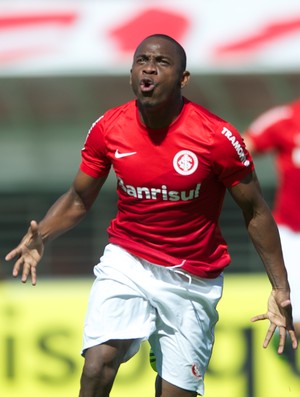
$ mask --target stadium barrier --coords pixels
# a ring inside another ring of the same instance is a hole
[[[69,280],[65,279],[54,280],[40,279],[37,286],[33,288],[30,284],[20,285],[18,281],[1,281],[0,286],[1,299],[0,304],[0,395],[7,397],[33,397],[62,397],[78,395],[78,387],[83,360],[80,355],[82,332],[89,291],[92,280],[84,279]],[[262,349],[263,340],[268,327],[268,322],[252,324],[250,318],[265,311],[270,288],[264,275],[226,275],[223,298],[219,306],[220,320],[216,328],[216,342],[206,379],[206,397],[300,397],[299,351],[294,361],[289,362],[277,356],[274,348]],[[153,397],[155,374],[148,361],[149,347],[145,342],[136,356],[127,363],[122,365],[110,397]]]

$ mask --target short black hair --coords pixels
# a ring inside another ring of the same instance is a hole
[[[153,37],[154,38],[161,38],[167,40],[175,45],[177,53],[178,53],[180,60],[182,71],[185,71],[186,70],[187,62],[187,58],[186,53],[184,49],[181,44],[174,39],[172,37],[165,34],[161,34],[157,33],[158,34],[154,34],[147,36],[145,39],[144,38],[140,44],[146,40]]]

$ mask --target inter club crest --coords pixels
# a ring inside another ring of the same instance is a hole
[[[173,165],[176,172],[182,175],[190,175],[195,172],[198,166],[198,159],[196,155],[192,152],[188,150],[182,150],[175,155],[173,161]]]

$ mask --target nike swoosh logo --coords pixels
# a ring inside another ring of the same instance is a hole
[[[133,155],[137,153],[138,152],[133,152],[119,153],[118,148],[115,152],[115,158],[121,158]]]

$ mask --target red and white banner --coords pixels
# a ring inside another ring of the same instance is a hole
[[[188,68],[194,72],[245,72],[300,71],[300,0],[253,0],[247,3],[237,0],[66,0],[0,0],[0,76],[7,75],[88,74],[118,74],[128,73],[133,52],[137,44],[146,36],[153,33],[163,33],[171,35],[183,45],[188,55]]]

